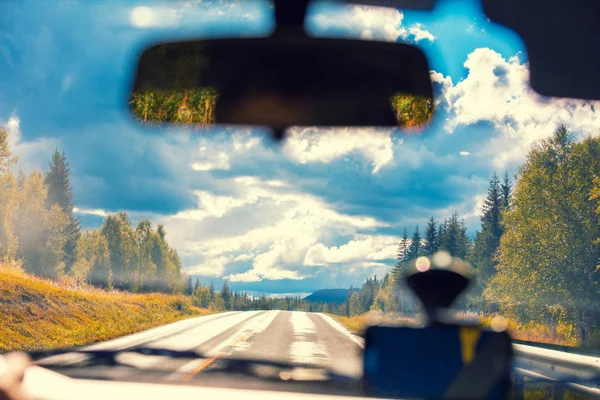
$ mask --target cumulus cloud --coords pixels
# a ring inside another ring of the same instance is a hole
[[[381,260],[394,259],[396,256],[396,249],[399,238],[392,236],[384,236],[380,235],[366,236],[361,235],[356,238],[343,245],[328,247],[321,243],[318,243],[310,247],[306,253],[303,263],[305,265],[326,265],[334,263],[340,263],[363,262],[367,260]]]
[[[164,217],[159,222],[165,224],[171,241],[186,257],[199,257],[203,259],[185,272],[213,276],[227,276],[231,281],[250,282],[265,279],[299,279],[310,276],[310,271],[301,269],[309,248],[338,235],[362,235],[388,225],[369,216],[347,215],[339,212],[323,200],[310,194],[299,191],[292,185],[278,181],[271,181],[250,177],[229,178],[228,184],[238,193],[236,197],[215,195],[207,192],[198,193],[198,207],[194,210],[181,212],[171,217]],[[380,260],[385,256],[383,239],[377,239],[367,260]],[[247,262],[249,270],[227,275],[227,265],[232,262]],[[206,232],[208,226],[218,226],[223,232]],[[270,218],[254,218],[266,209]]]
[[[527,63],[521,61],[518,54],[507,59],[492,49],[480,48],[470,53],[464,65],[468,72],[466,77],[455,85],[450,78],[438,73],[432,74],[432,79],[441,89],[441,102],[445,104],[449,114],[445,127],[448,132],[453,132],[457,127],[471,125],[481,122],[491,123],[498,134],[488,146],[495,168],[503,168],[511,163],[521,161],[533,143],[551,135],[559,124],[565,124],[571,129],[578,132],[595,133],[600,127],[600,115],[595,111],[600,102],[543,97],[537,94],[530,88]]]
[[[50,161],[52,153],[58,146],[58,141],[53,138],[39,137],[31,141],[27,141],[22,139],[20,119],[14,112],[4,124],[0,119],[0,127],[4,126],[8,131],[8,139],[9,145],[15,155],[19,157],[19,165],[26,171],[30,171],[34,169],[45,169]]]
[[[404,15],[399,10],[392,8],[357,5],[328,5],[317,9],[314,13],[310,13],[307,19],[307,27],[311,33],[323,34],[321,32],[331,30],[366,40],[398,41],[398,39],[416,41],[427,40],[432,43],[436,37],[425,29],[423,25],[418,23],[407,27],[403,26]]]
[[[302,164],[314,162],[328,163],[333,160],[352,154],[358,154],[372,164],[372,173],[376,173],[393,162],[394,155],[393,144],[390,131],[379,131],[373,128],[344,129],[304,128],[295,128],[290,131],[290,136],[284,145],[284,153],[293,160]]]

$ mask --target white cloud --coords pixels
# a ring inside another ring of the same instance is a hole
[[[357,153],[372,164],[372,173],[376,173],[386,166],[391,165],[394,157],[393,146],[390,131],[379,131],[374,128],[358,128],[354,129],[344,128],[327,129],[323,128],[295,128],[290,131],[290,135],[284,144],[284,152],[293,160],[302,164],[314,162],[327,163],[353,153]]]
[[[578,132],[595,133],[600,127],[600,118],[595,109],[600,103],[580,100],[552,98],[545,98],[535,93],[529,86],[529,76],[527,64],[520,61],[518,54],[505,60],[499,53],[487,48],[478,48],[470,54],[464,64],[468,71],[467,77],[454,85],[450,78],[437,74],[432,74],[432,78],[443,86],[443,97],[450,115],[445,125],[447,132],[452,132],[459,126],[471,125],[480,122],[490,122],[500,135],[494,138],[488,146],[495,168],[503,168],[510,163],[521,161],[534,142],[550,136],[559,124],[565,124],[571,129]]]
[[[217,277],[222,276],[226,265],[232,261],[232,257],[224,256],[216,257],[208,258],[203,262],[187,268],[182,271],[189,275],[195,274],[200,275],[206,276]]]
[[[103,217],[106,217],[109,213],[102,209],[83,209],[76,207],[74,207],[73,211],[75,214],[82,215],[91,215]]]
[[[322,9],[314,15],[309,15],[307,22],[308,28],[316,33],[324,29],[342,29],[351,36],[369,40],[397,41],[399,39],[418,41],[425,40],[432,42],[436,39],[431,33],[424,29],[423,24],[414,24],[407,28],[402,25],[404,17],[403,13],[396,9],[392,8],[357,5],[340,5],[336,6],[328,5],[327,9]]]
[[[234,157],[248,153],[252,149],[261,143],[261,138],[250,135],[250,130],[236,130],[236,133],[229,133],[225,135],[220,135],[218,140],[201,139],[197,155],[192,165],[192,169],[196,171],[227,170],[231,169],[230,157]]]
[[[26,141],[22,140],[22,135],[20,123],[20,119],[15,113],[4,123],[0,120],[0,127],[3,126],[8,130],[8,143],[13,152],[19,159],[19,167],[26,171],[30,171],[34,169],[46,169],[52,154],[58,146],[58,141],[53,138],[47,138],[43,137],[37,138],[33,141]]]
[[[467,156],[471,154],[470,152],[466,151],[461,151],[458,153],[462,156]]]
[[[310,247],[306,253],[303,263],[305,265],[325,265],[335,263],[365,262],[367,260],[379,260],[394,259],[396,256],[396,249],[398,241],[398,237],[376,235],[378,236],[360,236],[341,246],[337,246],[327,247],[320,242]]]
[[[301,268],[308,249],[320,242],[339,235],[355,236],[388,225],[371,217],[346,215],[335,210],[323,200],[307,193],[299,192],[291,185],[276,181],[262,180],[252,177],[230,178],[226,183],[237,193],[237,197],[217,195],[206,192],[199,194],[198,209],[183,212],[171,217],[164,217],[158,222],[164,224],[169,234],[169,239],[184,257],[203,257],[203,261],[194,266],[191,271],[214,276],[226,276],[232,281],[257,281],[263,279],[300,279],[307,276],[308,271]],[[226,275],[226,264],[236,261],[247,261],[252,269],[243,273]],[[378,240],[366,260],[378,260],[385,255],[384,246]],[[218,235],[206,230],[208,226],[217,226],[223,231]],[[260,212],[267,213],[268,218],[256,217]]]
[[[129,13],[129,22],[132,26],[140,28],[165,28],[202,23],[206,23],[218,21],[227,22],[246,20],[244,21],[256,21],[262,16],[266,14],[264,5],[260,2],[242,0],[212,2],[208,2],[201,0],[195,0],[191,1],[183,1],[164,2],[142,6],[138,6],[128,9]]]

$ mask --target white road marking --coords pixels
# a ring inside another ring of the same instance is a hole
[[[171,350],[190,350],[199,346],[203,343],[217,336],[238,323],[242,322],[263,311],[248,311],[238,313],[225,318],[218,319],[176,335],[160,340],[151,343],[150,346],[156,348],[167,348]]]
[[[196,328],[192,328],[181,333],[170,336],[166,338],[157,340],[147,345],[148,347],[157,348],[165,348],[171,350],[191,350],[217,336],[236,324],[244,321],[263,311],[249,311],[236,313],[224,318],[215,319],[201,325]],[[157,364],[165,359],[162,358],[145,356],[132,353],[127,353],[120,355],[119,361],[133,365],[139,368],[147,368]],[[202,358],[194,361],[203,361],[206,359]]]
[[[316,332],[316,326],[309,317],[307,313],[295,311],[291,313],[290,319],[293,329],[293,341],[289,350],[290,361],[293,363],[308,363],[320,365],[328,365],[330,360],[325,346],[320,342]]]
[[[221,353],[229,354],[233,352],[247,349],[250,345],[248,341],[251,337],[265,330],[273,321],[280,311],[266,311],[263,315],[253,319],[245,323],[238,331],[210,350],[204,353],[208,357],[213,357]],[[179,380],[182,375],[187,375],[205,362],[208,358],[201,359],[193,360],[185,364],[167,378],[169,380]]]
[[[365,348],[364,347],[364,340],[351,333],[351,332],[331,317],[325,314],[319,313],[318,314],[335,329],[347,336],[351,340],[361,347]]]

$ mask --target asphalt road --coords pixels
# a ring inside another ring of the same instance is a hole
[[[223,357],[248,358],[297,363],[308,363],[330,368],[335,372],[349,376],[360,377],[362,373],[362,364],[361,360],[362,342],[329,316],[317,313],[278,311],[249,311],[245,312],[229,312],[185,320],[85,347],[89,349],[120,350],[139,346],[171,349],[176,350],[195,350],[204,354],[206,358],[189,361],[175,360],[153,356],[145,356],[132,353],[123,354],[119,361],[132,364],[142,369],[159,367],[172,372],[171,379],[179,381],[189,379],[216,364]],[[49,361],[69,364],[78,360],[79,355],[68,354],[45,359]]]

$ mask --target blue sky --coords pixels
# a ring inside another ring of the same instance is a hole
[[[310,9],[306,29],[313,35],[345,36],[412,43],[423,49],[430,61],[438,110],[431,124],[421,135],[404,136],[401,132],[366,129],[355,130],[295,129],[284,146],[275,146],[257,130],[218,127],[204,134],[182,130],[148,130],[133,122],[124,107],[137,52],[145,45],[164,39],[217,36],[266,35],[273,29],[272,11],[264,1],[168,1],[160,2],[7,0],[0,15],[0,123],[8,125],[12,144],[25,169],[46,168],[55,147],[64,150],[70,163],[78,214],[86,227],[98,227],[106,213],[125,210],[135,219],[147,218],[166,225],[169,242],[180,251],[187,272],[218,283],[227,278],[235,289],[289,293],[360,284],[368,275],[385,273],[392,265],[397,241],[403,228],[423,227],[429,215],[441,220],[457,210],[465,220],[472,235],[478,227],[480,206],[493,171],[514,173],[532,143],[550,135],[558,123],[565,123],[579,135],[597,133],[600,119],[589,101],[541,98],[528,87],[527,57],[521,40],[512,32],[489,22],[476,2],[461,0],[444,1],[431,13],[317,3]]]

